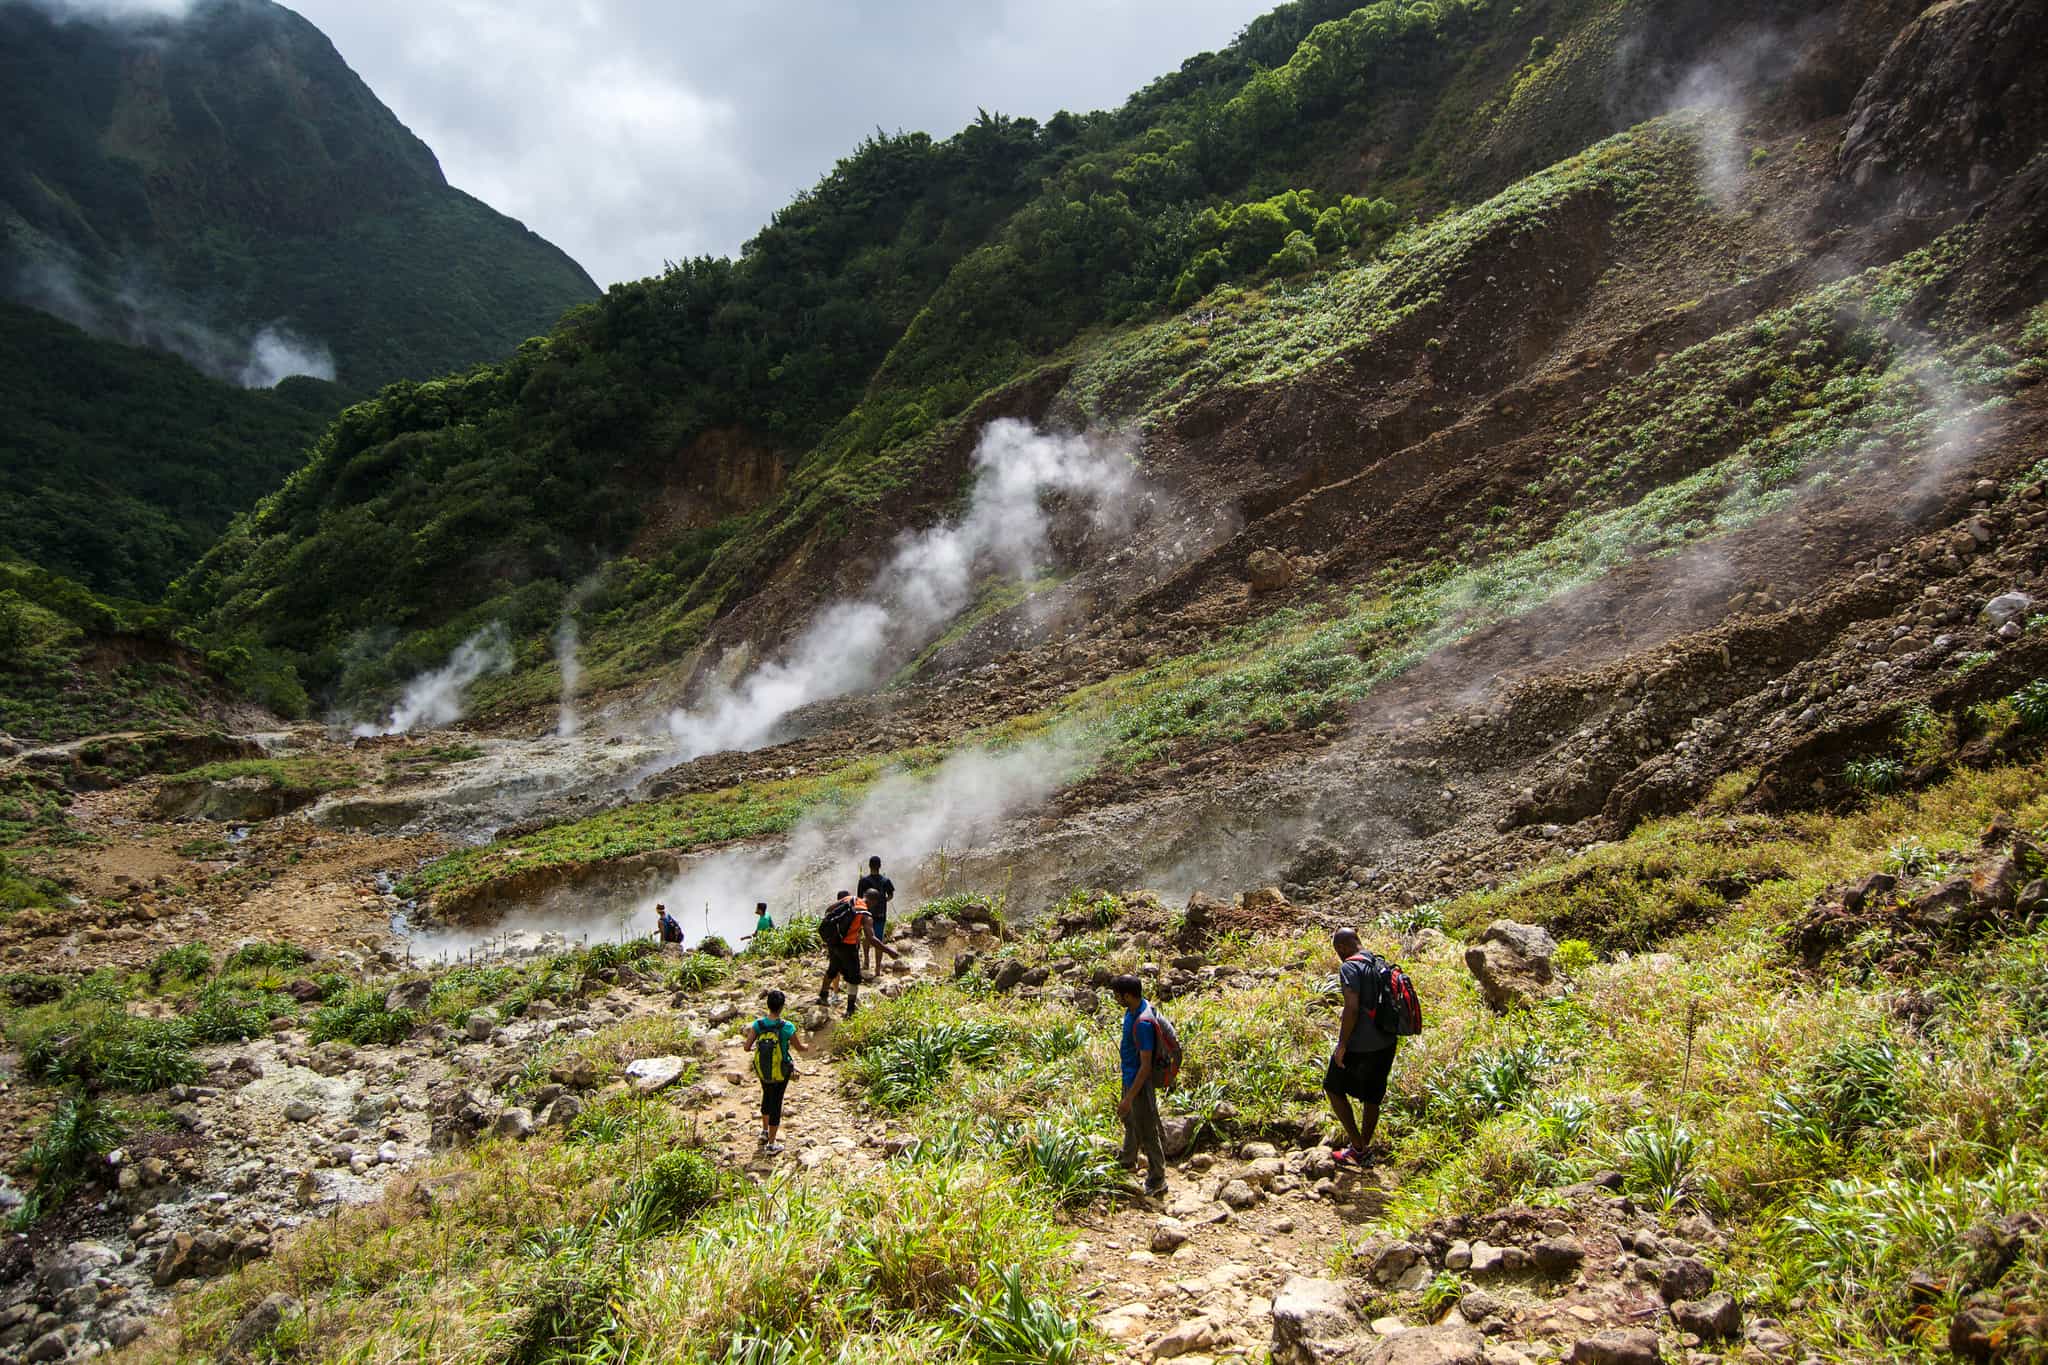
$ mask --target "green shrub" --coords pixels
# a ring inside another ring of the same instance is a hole
[[[195,1042],[204,1044],[225,1043],[263,1036],[268,1033],[270,1019],[296,1014],[296,1003],[291,997],[279,994],[254,992],[216,983],[202,990],[193,1007],[185,1016]]]
[[[385,1006],[385,992],[372,987],[359,987],[346,990],[337,1001],[315,1010],[309,1025],[309,1035],[315,1043],[338,1040],[358,1045],[396,1043],[410,1036],[418,1022],[415,1012],[406,1010],[388,1010]]]
[[[1444,930],[1445,924],[1442,906],[1436,901],[1427,904],[1392,909],[1382,912],[1377,918],[1377,925],[1388,932],[1404,934],[1416,933],[1424,929]]]
[[[178,985],[195,981],[207,975],[211,967],[211,953],[204,944],[192,943],[163,951],[153,958],[146,970],[146,976],[151,990],[158,990],[167,985]]]
[[[690,1148],[666,1152],[655,1158],[632,1184],[628,1198],[631,1221],[640,1235],[653,1236],[676,1231],[700,1210],[719,1199],[724,1184],[716,1166],[704,1153]]]
[[[1117,1172],[1103,1143],[1086,1132],[1051,1117],[1040,1117],[1022,1129],[1013,1151],[1026,1176],[1044,1188],[1055,1203],[1070,1207],[1086,1204],[1109,1192],[1117,1182]]]
[[[2022,727],[2031,733],[2048,727],[2048,680],[2038,679],[2029,683],[2011,695],[2008,699]]]
[[[1457,1129],[1469,1132],[1488,1119],[1510,1111],[1559,1063],[1540,1042],[1531,1041],[1472,1054],[1463,1065],[1425,1087],[1426,1108],[1431,1118],[1444,1120]]]
[[[697,991],[726,980],[733,970],[727,960],[705,952],[685,953],[668,974],[669,984],[683,991]]]
[[[979,1358],[991,1365],[1071,1365],[1080,1360],[1085,1337],[1080,1319],[1064,1314],[1055,1303],[1029,1295],[1022,1272],[1015,1269],[999,1270],[999,1291],[985,1299],[964,1288],[952,1307],[966,1331]]]
[[[1853,789],[1866,794],[1879,795],[1895,792],[1903,783],[1905,774],[1904,764],[1898,759],[1885,754],[1851,761],[1845,764],[1842,773],[1843,781]]]
[[[123,1114],[88,1096],[67,1095],[60,1100],[40,1133],[24,1154],[21,1162],[35,1183],[30,1200],[16,1213],[17,1226],[25,1227],[59,1204],[75,1186],[103,1168],[102,1158],[121,1141]]]
[[[1763,1114],[1768,1128],[1782,1140],[1807,1147],[1852,1146],[1863,1129],[1885,1126],[1897,1118],[1903,1105],[1898,1086],[1898,1055],[1888,1039],[1851,1039],[1838,1044],[1811,1062],[1796,1085],[1775,1095]]]
[[[232,951],[222,964],[224,973],[244,970],[287,971],[302,966],[311,961],[313,954],[298,945],[282,942],[244,944]]]
[[[1711,1177],[1701,1170],[1701,1149],[1691,1129],[1675,1119],[1662,1119],[1630,1128],[1620,1137],[1618,1148],[1626,1189],[1668,1210],[1682,1202],[1698,1200],[1713,1193]]]
[[[818,918],[798,917],[766,930],[756,931],[745,950],[752,958],[785,959],[804,956],[821,950]]]
[[[1574,976],[1587,970],[1598,963],[1598,955],[1590,943],[1582,938],[1569,938],[1560,942],[1553,956],[1553,965],[1567,976]]]
[[[929,1099],[951,1073],[955,1060],[971,1064],[986,1060],[1014,1039],[1014,1029],[1004,1021],[969,1019],[886,1033],[878,1040],[856,1052],[853,1074],[877,1107],[899,1113]]]
[[[35,1078],[59,1083],[78,1082],[90,1087],[142,1092],[199,1080],[204,1068],[191,1056],[192,1032],[184,1019],[154,1019],[129,1015],[115,1003],[88,999],[47,1007],[9,1029],[22,1045],[24,1071]]]
[[[1890,846],[1885,853],[1884,866],[1886,871],[1898,876],[1946,876],[1949,870],[1948,864],[1940,859],[1916,837],[1907,837]]]

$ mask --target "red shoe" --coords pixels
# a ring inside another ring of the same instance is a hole
[[[1336,1148],[1332,1154],[1333,1162],[1340,1166],[1357,1166],[1362,1165],[1362,1154],[1356,1149],[1349,1146]]]

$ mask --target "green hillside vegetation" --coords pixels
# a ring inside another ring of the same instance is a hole
[[[399,377],[438,374],[504,353],[598,291],[566,255],[518,224],[447,185],[432,152],[397,121],[310,23],[268,0],[201,0],[184,19],[55,20],[37,5],[0,3],[0,121],[11,133],[0,149],[0,289],[31,299],[67,289],[117,337],[197,326],[243,344],[260,329],[277,323],[332,350],[341,384],[361,394]],[[117,296],[132,292],[147,302],[127,305]]]
[[[300,377],[267,391],[243,390],[205,377],[178,358],[93,338],[36,310],[0,302],[0,529],[0,548],[112,596],[151,600],[219,536],[235,512],[279,485],[341,405],[335,386]]]
[[[1381,0],[1362,7],[1304,0],[1257,20],[1229,50],[1196,58],[1113,112],[1035,122],[988,115],[944,142],[916,134],[871,139],[730,260],[695,259],[643,284],[620,287],[505,361],[444,382],[399,385],[347,415],[317,446],[311,465],[224,538],[175,593],[215,637],[281,653],[316,693],[371,692],[440,657],[467,632],[494,618],[532,642],[553,627],[571,585],[603,569],[583,632],[593,651],[629,653],[640,668],[685,654],[719,610],[821,524],[840,536],[926,471],[949,427],[985,395],[1057,358],[1098,355],[1121,334],[1209,294],[1370,263],[1414,215],[1437,212],[1451,195],[1487,194],[1538,168],[1555,147],[1585,146],[1613,123],[1593,89],[1607,82],[1634,7],[1624,4],[1495,5],[1474,0]],[[653,489],[682,475],[695,436],[733,426],[782,453],[794,470],[781,499],[736,522],[643,546],[635,559],[611,559],[636,537]],[[633,647],[607,638],[606,615],[631,621]],[[547,652],[533,643],[521,663],[544,667]],[[1530,83],[1552,91],[1532,113]]]
[[[281,686],[284,705],[304,705],[303,695],[291,690],[290,680],[260,675],[246,652],[226,651],[207,661],[177,641],[178,619],[165,608],[101,596],[77,583],[31,565],[0,558],[0,731],[21,740],[60,741],[91,734],[189,724],[233,686],[256,694]]]

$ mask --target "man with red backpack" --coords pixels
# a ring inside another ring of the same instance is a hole
[[[1420,1031],[1420,1009],[1404,972],[1363,949],[1357,931],[1346,927],[1333,934],[1332,944],[1340,960],[1339,982],[1344,1000],[1337,1039],[1323,1082],[1333,1111],[1344,1130],[1348,1142],[1333,1153],[1339,1165],[1363,1165],[1377,1127],[1399,1036]],[[1350,1099],[1359,1100],[1359,1117],[1354,1121]]]
[[[832,984],[843,978],[847,984],[846,1017],[851,1018],[857,1010],[859,989],[863,980],[862,951],[865,946],[871,946],[879,953],[898,959],[899,953],[876,940],[873,931],[870,907],[866,900],[841,891],[820,923],[820,934],[827,952],[827,969],[818,997],[819,1006],[828,1006]]]
[[[1179,1068],[1180,1046],[1174,1030],[1143,997],[1142,984],[1135,976],[1119,975],[1108,982],[1108,988],[1124,1009],[1121,1050],[1123,1093],[1117,1111],[1125,1129],[1119,1164],[1133,1173],[1141,1146],[1146,1157],[1147,1171],[1143,1192],[1148,1198],[1162,1195],[1166,1189],[1165,1161],[1157,1092],[1170,1088]]]

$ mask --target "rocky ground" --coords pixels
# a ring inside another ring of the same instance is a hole
[[[657,958],[619,967],[572,1009],[535,1001],[513,1019],[488,1008],[391,1046],[312,1045],[302,1028],[280,1026],[269,1038],[203,1050],[205,1080],[165,1094],[172,1126],[109,1156],[100,1192],[10,1243],[0,1341],[6,1359],[68,1360],[138,1340],[179,1293],[265,1255],[306,1222],[398,1192],[430,1205],[472,1176],[434,1173],[434,1154],[488,1137],[516,1141],[568,1123],[612,1093],[656,1094],[699,1117],[700,1140],[753,1181],[882,1162],[914,1142],[861,1104],[832,1047],[833,1012],[798,1007],[810,1046],[790,1095],[782,1156],[759,1151],[748,1052],[736,1033],[770,983],[809,999],[811,961],[750,963],[716,989],[671,996]],[[1386,1208],[1392,1177],[1334,1166],[1320,1128],[1217,1147],[1184,1119],[1169,1123],[1170,1190],[1157,1200],[1132,1197],[1076,1211],[1074,1256],[1101,1339],[1133,1359],[1422,1362],[1510,1365],[1559,1357],[1599,1365],[1716,1359],[1730,1341],[1758,1360],[1789,1358],[1785,1336],[1714,1285],[1719,1232],[1703,1215],[1658,1215],[1617,1192],[1620,1177],[1602,1175],[1560,1191],[1554,1203],[1439,1221],[1404,1239],[1360,1235]],[[924,923],[877,990],[887,999],[917,980],[955,977],[997,945],[997,934],[971,917]],[[1555,945],[1538,929],[1475,946],[1471,962],[1490,993],[1542,992]],[[1006,962],[995,987],[1023,998],[1059,999],[1105,1028],[1099,967],[1067,958],[1054,970]],[[1163,996],[1252,984],[1247,977],[1141,929],[1131,946],[1156,958]],[[424,1006],[431,982],[389,956],[349,967],[382,974],[392,1009]],[[1252,922],[1286,904],[1271,890],[1240,904],[1197,901],[1195,926]],[[599,1042],[618,1065],[609,1083],[587,1056],[572,1054],[536,1078],[530,1058],[566,1040]],[[634,1040],[667,1039],[678,1050],[637,1056]],[[268,1325],[294,1305],[265,1302]]]

